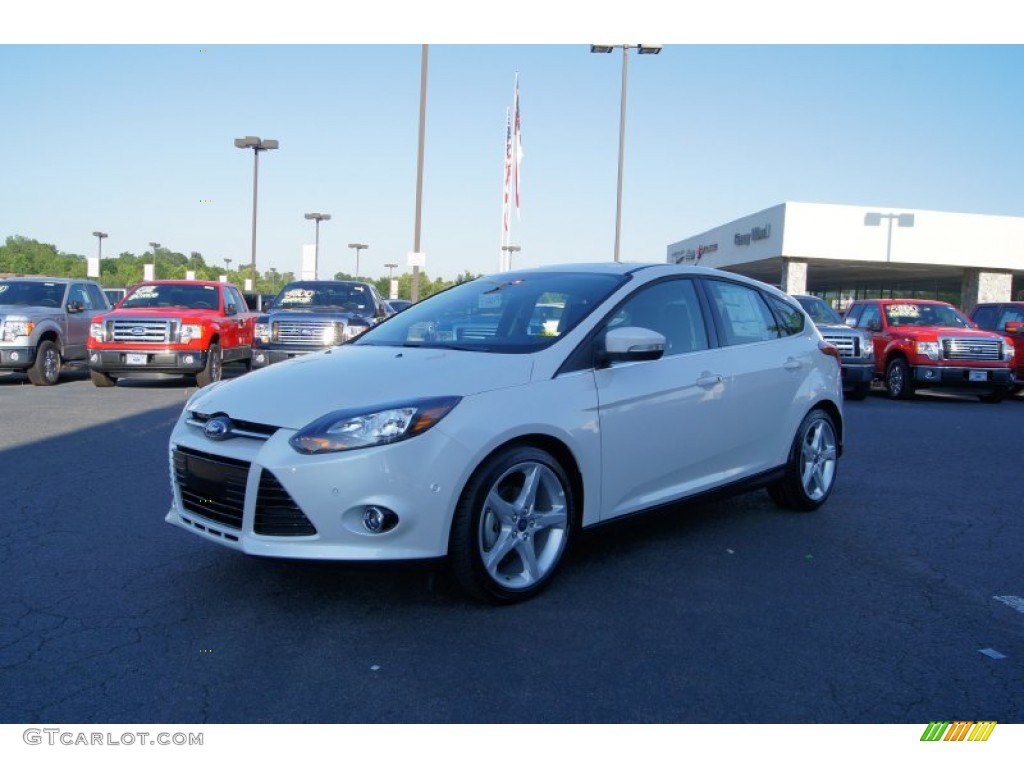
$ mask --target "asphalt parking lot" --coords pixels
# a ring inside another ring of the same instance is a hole
[[[430,570],[259,560],[219,548],[164,523],[170,495],[166,438],[191,389],[178,379],[126,382],[96,390],[82,372],[72,372],[56,387],[32,387],[20,374],[0,374],[0,460],[3,482],[0,552],[0,723],[926,723],[948,719],[1024,722],[1024,521],[1021,517],[1020,427],[1024,422],[1024,397],[989,406],[971,398],[923,395],[910,402],[890,402],[880,395],[846,405],[847,439],[836,492],[822,511],[803,515],[779,511],[763,492],[661,511],[585,534],[578,539],[555,583],[539,599],[497,609],[468,603]]]

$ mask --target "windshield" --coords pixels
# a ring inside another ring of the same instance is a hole
[[[839,316],[823,299],[813,296],[801,296],[796,299],[816,324],[833,324],[838,325],[843,323]]]
[[[337,310],[367,314],[372,314],[374,310],[373,299],[367,286],[360,284],[300,282],[286,286],[273,301],[273,309],[278,310],[284,309]]]
[[[537,351],[551,345],[567,333],[625,281],[625,276],[576,272],[520,272],[484,277],[454,287],[415,304],[361,335],[353,343],[360,345],[419,346],[505,353],[524,353]]]
[[[932,326],[962,328],[968,328],[973,327],[973,323],[952,306],[941,304],[930,304],[905,302],[903,303],[886,305],[884,309],[889,326]]]
[[[121,303],[119,308],[176,308],[199,309],[219,309],[218,289],[214,286],[179,284],[141,284],[129,292]]]
[[[66,284],[58,282],[46,282],[5,280],[0,283],[0,306],[23,306],[60,307],[64,295]]]

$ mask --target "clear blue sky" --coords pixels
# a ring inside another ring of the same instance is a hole
[[[97,253],[93,230],[105,230],[104,255],[144,252],[151,240],[182,253],[200,251],[209,263],[247,264],[250,257],[253,153],[234,148],[232,139],[250,134],[279,140],[280,150],[260,154],[257,267],[299,272],[301,246],[313,242],[314,226],[302,214],[327,211],[333,219],[321,225],[321,272],[354,271],[353,241],[370,245],[359,257],[363,275],[385,275],[384,263],[404,265],[413,245],[421,48],[408,33],[400,43],[344,44],[237,44],[236,39],[267,39],[265,23],[256,35],[211,28],[212,42],[157,44],[145,33],[140,44],[117,44],[132,36],[76,35],[0,35],[0,238],[21,234],[85,256]],[[622,236],[623,260],[663,260],[668,243],[787,200],[1024,216],[1024,101],[1019,96],[1024,47],[1017,45],[697,45],[682,27],[679,36],[661,29],[662,54],[630,57]],[[521,219],[511,222],[516,265],[611,259],[613,250],[622,54],[592,55],[585,43],[498,44],[470,32],[454,42],[430,32],[429,60],[421,248],[431,277],[494,271],[498,266],[506,108],[511,106],[515,73],[519,72],[523,142]],[[340,21],[312,13],[283,22],[284,39],[320,41],[319,29]],[[167,37],[173,42],[195,39],[180,18]],[[747,43],[754,31],[737,17],[733,39]],[[709,39],[730,40],[719,28]]]

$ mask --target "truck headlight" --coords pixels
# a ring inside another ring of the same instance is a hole
[[[271,340],[271,329],[270,322],[257,322],[254,326],[254,337],[260,342],[264,344],[269,344]]]
[[[104,326],[102,322],[91,322],[89,332],[92,339],[98,342],[106,342]]]
[[[866,334],[860,337],[860,343],[861,357],[865,359],[870,360],[874,358],[874,348],[872,339],[870,335]]]
[[[450,396],[415,400],[403,403],[390,404],[371,409],[352,409],[337,411],[320,418],[298,431],[289,441],[294,450],[304,454],[318,454],[350,450],[401,441],[423,433],[435,425],[457,405],[461,397]]]
[[[196,339],[200,339],[202,337],[203,329],[202,325],[196,324],[182,324],[179,329],[178,335],[181,343],[188,343]]]
[[[1012,361],[1015,356],[1015,348],[1012,342],[1004,339],[1002,342],[1002,358],[1007,361]]]
[[[917,341],[916,346],[917,354],[928,358],[932,360],[940,360],[940,347],[938,342],[925,342]]]
[[[347,341],[357,337],[364,332],[369,329],[370,325],[364,322],[354,321],[344,327],[342,340]]]
[[[3,341],[12,341],[16,338],[22,336],[29,336],[35,327],[35,323],[30,321],[7,320],[0,327],[0,335]]]

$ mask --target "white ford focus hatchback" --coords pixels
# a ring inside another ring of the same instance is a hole
[[[500,603],[531,597],[549,582],[578,529],[713,492],[766,488],[776,504],[799,510],[818,509],[833,491],[843,434],[840,358],[793,299],[768,285],[712,269],[663,264],[610,263],[539,268],[479,278],[419,302],[344,345],[202,388],[187,402],[169,440],[173,502],[165,520],[216,543],[257,556],[352,561],[446,558],[447,570],[459,586],[477,598]]]

